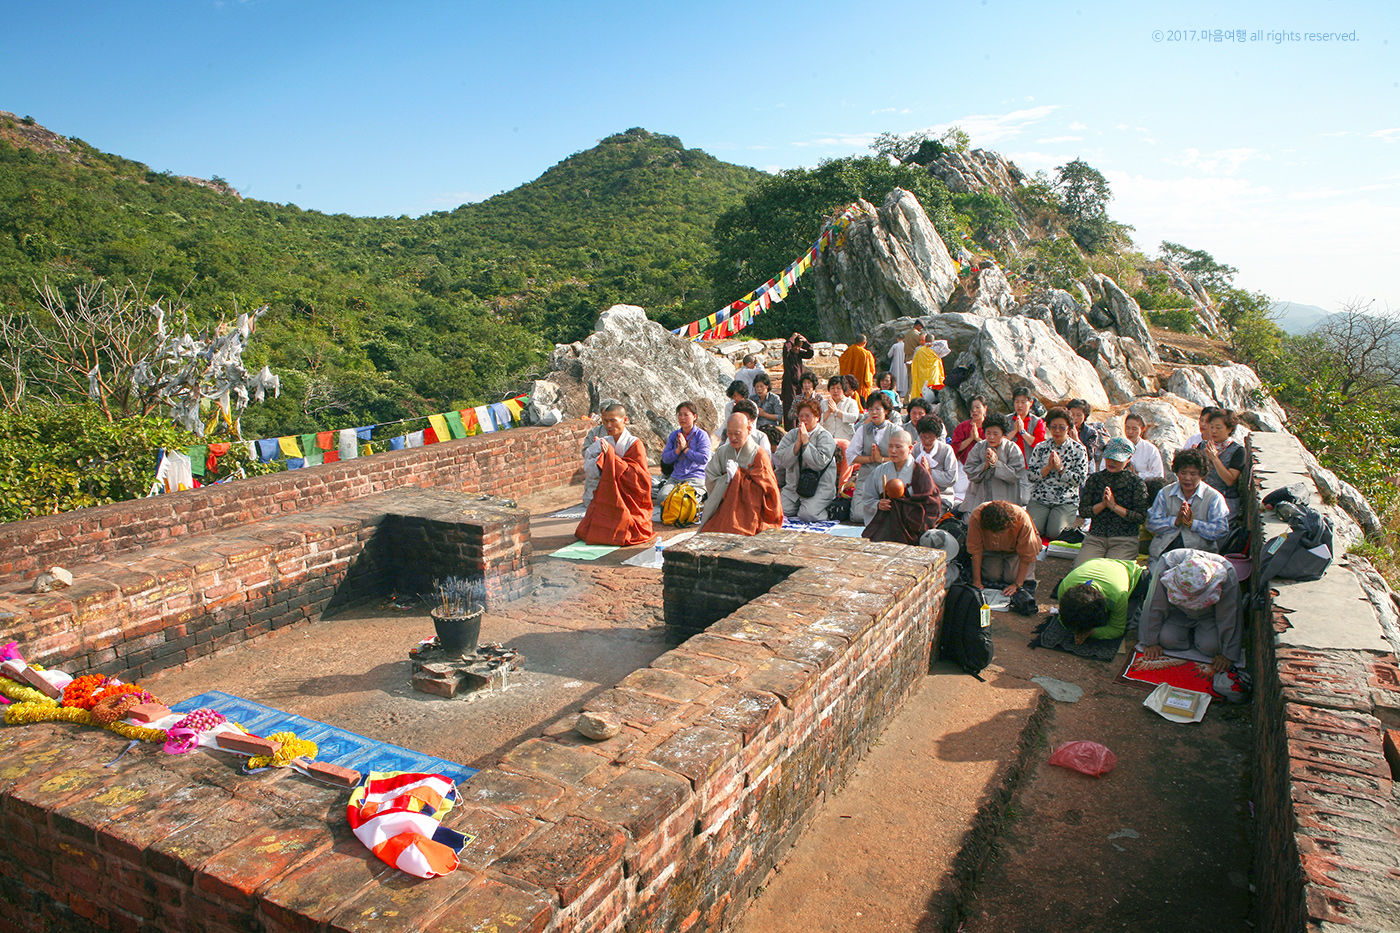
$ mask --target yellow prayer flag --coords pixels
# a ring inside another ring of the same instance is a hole
[[[433,429],[439,442],[441,442],[451,439],[451,434],[444,414],[434,414],[427,417]]]
[[[278,439],[280,452],[285,456],[291,458],[303,458],[303,453],[300,448],[297,437],[293,436],[285,436]]]

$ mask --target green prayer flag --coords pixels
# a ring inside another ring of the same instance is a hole
[[[308,467],[318,465],[322,465],[324,461],[324,452],[320,451],[308,452],[305,458],[304,466]]]
[[[312,452],[319,450],[317,442],[317,434],[314,432],[301,435],[300,437],[302,450],[304,454],[309,456]]]
[[[460,411],[450,411],[445,413],[445,417],[452,439],[459,439],[467,437],[466,429],[461,416]]]
[[[206,473],[206,464],[208,453],[207,445],[187,448],[186,453],[190,459],[191,465],[191,471],[194,476],[204,476]]]

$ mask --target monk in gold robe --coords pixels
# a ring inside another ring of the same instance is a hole
[[[781,527],[783,516],[780,490],[769,458],[752,437],[752,423],[744,412],[734,411],[726,425],[726,443],[717,446],[706,468],[705,518],[700,531],[754,535],[764,530]]]
[[[838,358],[838,372],[843,375],[851,375],[856,379],[858,395],[862,403],[874,388],[876,367],[874,356],[866,347],[867,336],[861,333]]]
[[[922,343],[915,352],[911,364],[911,378],[910,391],[913,398],[924,396],[931,390],[940,390],[944,387],[945,377],[942,360],[933,347],[933,337],[925,334]]]
[[[601,420],[604,432],[596,437],[584,451],[585,476],[595,486],[584,519],[576,527],[575,536],[589,544],[621,546],[625,547],[643,544],[654,538],[651,479],[644,445],[627,430],[628,417],[624,405],[614,404],[604,409]]]

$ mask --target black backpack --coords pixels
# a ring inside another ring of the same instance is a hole
[[[981,680],[980,673],[990,662],[993,656],[992,642],[982,625],[982,608],[984,604],[981,591],[969,583],[955,583],[946,591],[943,610],[943,620],[938,653],[939,658],[956,662],[966,672]]]
[[[1259,578],[1255,585],[1261,593],[1267,592],[1265,585],[1274,578],[1298,581],[1312,581],[1322,578],[1334,555],[1333,531],[1330,520],[1309,507],[1285,506],[1281,504],[1275,509],[1291,526],[1288,534],[1276,536],[1266,544],[1262,557]]]

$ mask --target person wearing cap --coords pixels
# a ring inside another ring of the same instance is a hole
[[[1151,503],[1144,480],[1126,468],[1134,454],[1134,445],[1124,437],[1110,439],[1104,450],[1104,468],[1089,475],[1079,501],[1079,516],[1090,520],[1090,526],[1074,563],[1076,568],[1088,560],[1105,557],[1126,560],[1135,560],[1139,551],[1140,531]]]
[[[1212,657],[1211,671],[1217,674],[1242,661],[1239,584],[1236,572],[1228,560],[1212,552],[1183,548],[1162,554],[1158,581],[1143,613],[1139,629],[1144,659],[1155,660],[1161,658],[1165,650],[1178,651],[1194,650]]]

